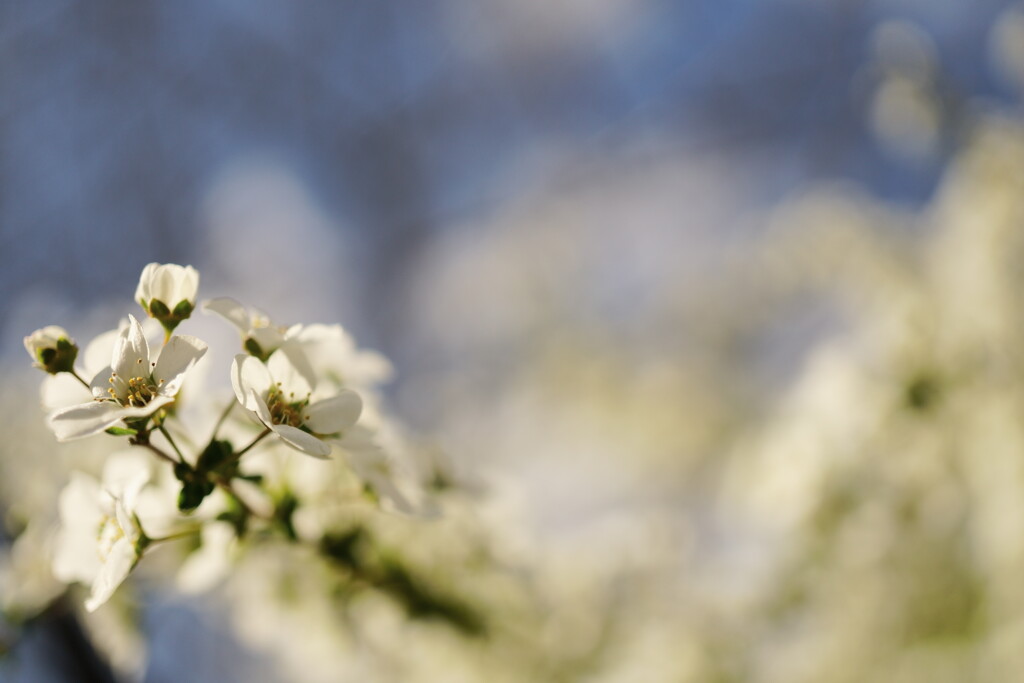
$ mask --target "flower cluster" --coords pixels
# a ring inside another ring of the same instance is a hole
[[[61,525],[54,546],[52,570],[58,580],[92,585],[85,606],[90,612],[106,602],[148,552],[166,542],[189,536],[202,547],[183,566],[183,583],[207,585],[210,577],[197,577],[197,567],[228,568],[227,550],[247,538],[279,534],[291,541],[320,544],[329,530],[317,525],[318,507],[337,501],[324,501],[321,484],[337,472],[331,468],[311,477],[286,454],[293,451],[324,461],[339,453],[348,479],[362,484],[354,493],[365,505],[388,504],[395,509],[413,510],[395,461],[382,445],[390,431],[373,398],[374,385],[391,371],[385,359],[372,352],[359,351],[341,326],[311,325],[276,326],[267,317],[225,297],[205,301],[200,309],[226,319],[241,333],[240,351],[220,373],[206,366],[208,343],[175,330],[195,312],[200,274],[190,266],[151,263],[144,268],[134,298],[163,331],[163,340],[151,338],[150,323],[130,315],[116,329],[98,336],[79,356],[79,347],[63,328],[48,325],[23,340],[35,366],[79,392],[75,398],[63,390],[43,392],[52,408],[46,422],[60,443],[107,433],[127,445],[108,457],[100,478],[76,471],[58,500]],[[219,394],[208,389],[218,378],[226,390]],[[300,511],[311,521],[299,522]]]

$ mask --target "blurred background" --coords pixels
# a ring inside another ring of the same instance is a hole
[[[999,0],[947,3],[922,0],[440,0],[420,3],[187,1],[168,3],[65,0],[7,1],[0,2],[0,353],[12,436],[0,451],[3,507],[17,509],[26,479],[24,458],[48,445],[21,338],[42,325],[59,324],[86,340],[126,313],[141,268],[149,261],[191,263],[202,272],[201,297],[230,295],[284,322],[342,322],[362,344],[388,355],[397,372],[385,395],[394,413],[461,478],[482,490],[480,519],[499,528],[511,563],[535,573],[547,601],[534,647],[540,669],[507,671],[508,680],[653,681],[1016,681],[1024,664],[1024,311],[1024,3]],[[301,680],[272,646],[214,618],[217,647],[184,638],[205,617],[201,606],[166,598],[142,620],[141,640],[178,639],[195,654],[189,680],[253,680],[243,663],[259,652],[282,668],[266,680]],[[53,680],[53,635],[0,623],[1,681]],[[325,680],[414,680],[385,646],[360,650],[359,669],[324,663]],[[165,681],[181,663],[155,647],[147,661],[123,665],[136,678]],[[476,680],[482,662],[469,646],[446,655],[443,680]],[[9,580],[3,602],[18,603],[25,588]]]

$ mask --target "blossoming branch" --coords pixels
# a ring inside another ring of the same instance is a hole
[[[402,474],[391,452],[401,440],[378,407],[373,389],[391,370],[386,360],[375,352],[360,350],[340,325],[274,325],[267,316],[224,296],[197,305],[200,274],[190,266],[151,263],[144,268],[134,296],[145,315],[142,322],[132,314],[82,349],[64,328],[48,325],[23,340],[35,366],[49,375],[48,383],[67,376],[74,380],[49,387],[57,405],[46,421],[58,441],[115,437],[101,479],[75,471],[59,498],[60,527],[51,564],[58,580],[91,586],[85,605],[90,612],[107,602],[148,553],[165,542],[191,537],[196,548],[182,568],[183,583],[208,585],[228,569],[232,551],[242,539],[277,535],[291,542],[306,543],[328,557],[339,556],[338,533],[321,509],[338,501],[323,498],[316,483],[279,474],[293,468],[283,450],[322,460],[342,457],[351,478],[361,481],[369,502],[407,513],[415,509],[416,490]],[[178,330],[198,309],[226,320],[239,331],[239,348],[229,367],[207,370],[234,390],[219,399],[190,387],[203,385],[202,363],[209,344]],[[357,559],[345,548],[345,570],[404,601],[420,605],[427,597],[397,589],[392,575]],[[249,467],[254,458],[263,464]]]

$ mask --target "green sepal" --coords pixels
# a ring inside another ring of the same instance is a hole
[[[144,310],[152,317],[158,320],[164,328],[169,334],[183,321],[189,318],[194,309],[193,304],[187,300],[182,300],[176,304],[172,310],[166,303],[161,300],[154,298],[148,302],[140,301]]]
[[[251,337],[247,337],[242,344],[245,351],[263,362],[267,361],[270,354],[264,351],[263,349],[255,339]]]
[[[138,431],[135,429],[112,426],[113,427],[108,427],[105,431],[106,433],[117,436],[134,436],[138,434]]]
[[[157,318],[159,320],[167,317],[171,314],[170,310],[166,304],[160,300],[154,298],[149,302],[148,309],[144,304],[143,306],[147,311],[151,317]]]
[[[126,419],[125,422],[129,430],[133,430],[137,433],[141,433],[147,431],[146,427],[150,421],[150,417],[144,417],[140,418]]]
[[[37,354],[37,360],[44,371],[51,374],[55,374],[63,372],[73,372],[74,364],[78,354],[78,347],[67,338],[59,338],[56,343],[56,347],[51,347],[40,349]]]
[[[184,320],[189,318],[194,309],[194,308],[191,302],[187,300],[181,300],[174,308],[171,314],[180,321]]]
[[[152,539],[142,531],[141,526],[138,522],[137,514],[135,517],[140,533],[139,537],[136,542],[135,546],[137,557],[141,557],[147,547],[152,544]]]

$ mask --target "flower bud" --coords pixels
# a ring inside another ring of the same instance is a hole
[[[194,309],[199,280],[199,274],[193,267],[174,264],[149,263],[143,270],[136,292],[135,297],[147,314],[158,320],[169,334],[182,321],[189,318]]]
[[[58,326],[47,326],[34,332],[30,335],[24,338],[24,345],[33,360],[33,365],[51,374],[56,374],[62,372],[72,372],[78,352],[78,347],[65,330]]]

